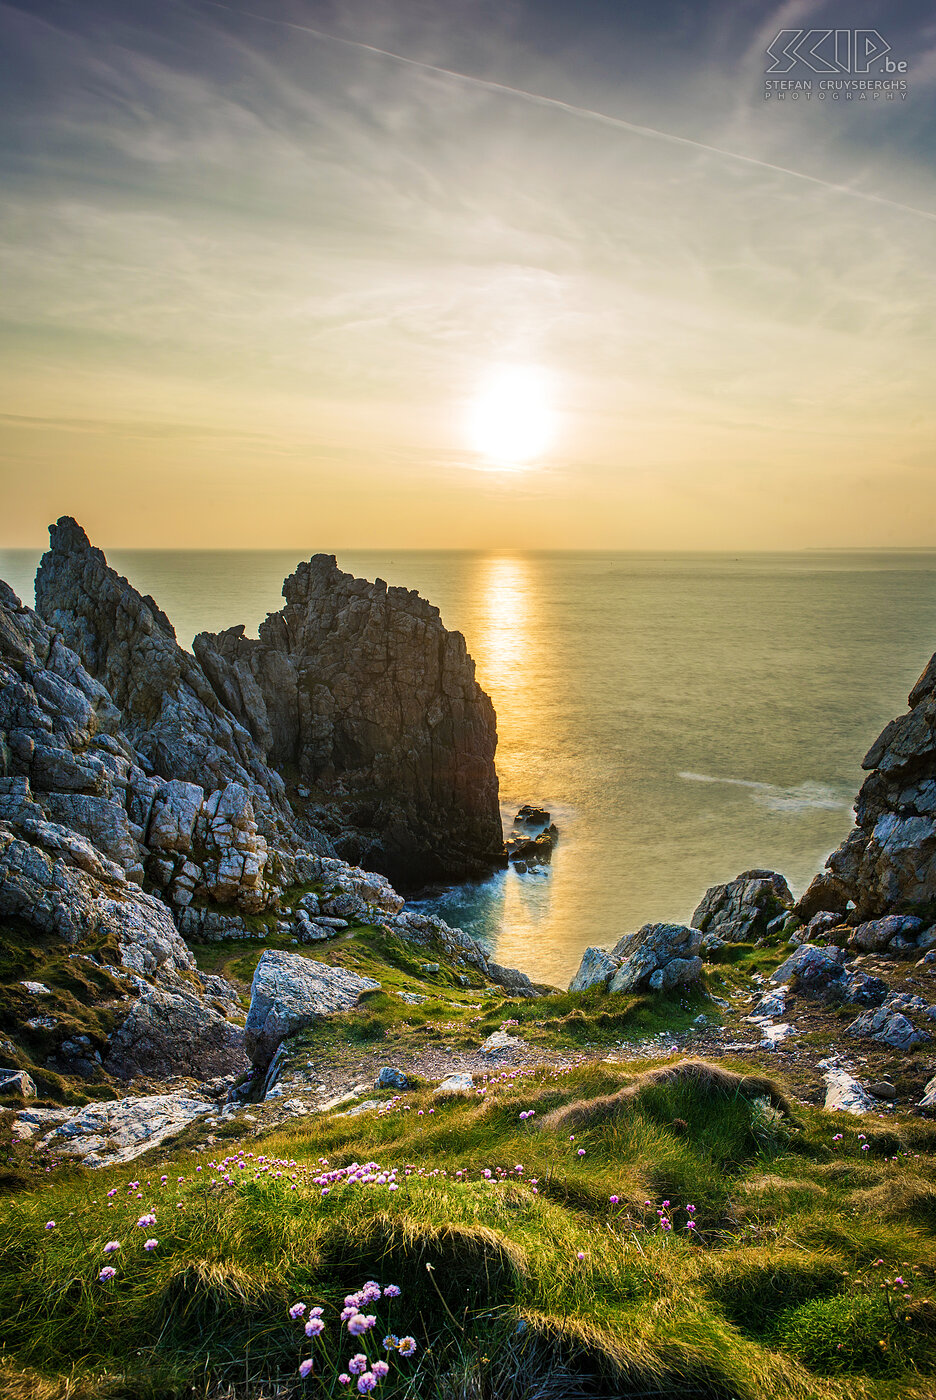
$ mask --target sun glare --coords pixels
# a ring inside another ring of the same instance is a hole
[[[474,450],[492,464],[509,467],[524,466],[543,456],[554,438],[556,417],[550,398],[549,376],[538,368],[526,366],[500,366],[488,375],[471,405],[468,424],[471,444]]]

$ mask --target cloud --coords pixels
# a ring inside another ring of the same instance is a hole
[[[225,442],[276,464],[284,491],[295,485],[285,463],[315,462],[317,490],[329,472],[374,468],[388,519],[406,527],[401,501],[413,490],[447,523],[480,478],[463,442],[464,407],[489,364],[513,359],[545,365],[560,387],[563,455],[514,493],[519,520],[524,491],[554,504],[542,542],[560,541],[583,500],[603,531],[602,491],[627,514],[627,491],[639,480],[681,539],[694,528],[677,492],[729,507],[743,537],[768,538],[754,481],[764,472],[791,483],[814,452],[833,485],[880,462],[879,495],[887,513],[885,472],[923,454],[934,425],[930,406],[934,181],[913,150],[894,157],[878,115],[764,112],[738,97],[739,72],[751,78],[766,28],[807,22],[815,7],[718,11],[722,33],[746,17],[727,56],[662,49],[655,95],[610,90],[597,53],[572,74],[556,53],[518,41],[520,6],[485,32],[473,5],[419,27],[419,7],[296,8],[341,41],[203,3],[142,11],[99,1],[65,12],[39,1],[30,14],[3,4],[9,71],[31,70],[34,84],[5,88],[14,137],[2,157],[7,194],[0,226],[0,272],[7,290],[0,336],[8,430],[91,438],[108,423],[114,439],[171,443],[197,493],[202,474],[213,492]]]

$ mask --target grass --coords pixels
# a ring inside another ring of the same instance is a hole
[[[686,1074],[626,1061],[630,1042],[688,1026],[701,1009],[714,1018],[703,988],[661,997],[564,992],[517,1002],[431,947],[414,947],[377,926],[359,925],[325,943],[299,947],[283,936],[193,946],[200,967],[229,977],[245,999],[262,948],[279,946],[374,977],[382,983],[354,1013],[332,1018],[294,1038],[295,1055],[344,1066],[380,1046],[388,1060],[435,1044],[472,1050],[504,1022],[532,1048],[562,1052],[567,1064],[490,1071],[482,1093],[440,1100],[422,1083],[406,1095],[378,1094],[380,1112],[300,1118],[272,1133],[239,1118],[220,1125],[207,1145],[196,1123],[167,1151],[155,1149],[128,1167],[96,1172],[51,1164],[25,1147],[8,1147],[0,1172],[0,1395],[32,1400],[182,1400],[271,1400],[344,1394],[337,1371],[365,1343],[340,1330],[342,1299],[371,1278],[401,1286],[401,1299],[373,1304],[379,1330],[413,1334],[420,1348],[411,1360],[393,1354],[377,1395],[455,1400],[572,1400],[576,1397],[654,1396],[685,1400],[922,1400],[936,1391],[936,1127],[922,1121],[845,1120],[796,1104],[743,1060]],[[31,1074],[50,1045],[21,1035],[18,979],[32,978],[52,987],[56,1018],[101,1037],[119,988],[107,974],[11,927],[0,932],[0,1004]],[[725,949],[705,983],[720,995],[749,994],[751,972],[768,974],[787,951],[776,941]],[[286,1311],[296,1299],[324,1308],[325,1332],[311,1343]],[[328,1171],[376,1161],[387,1181],[316,1183]],[[113,1090],[70,1083],[43,1069],[40,1093],[48,1100]],[[109,1239],[120,1240],[112,1282],[98,1281]],[[577,1050],[615,1048],[614,1060],[583,1062]],[[298,1361],[315,1356],[314,1373],[301,1381]],[[134,1222],[152,1208],[158,1221],[144,1230]]]
[[[483,1094],[440,1100],[427,1089],[385,1100],[380,1113],[302,1119],[260,1138],[243,1122],[208,1149],[149,1154],[126,1168],[95,1172],[61,1167],[5,1198],[0,1225],[1,1392],[21,1396],[245,1397],[339,1394],[333,1374],[363,1342],[341,1333],[337,1315],[345,1295],[371,1278],[401,1286],[401,1298],[372,1305],[379,1327],[415,1336],[420,1349],[410,1361],[395,1355],[377,1394],[487,1400],[588,1396],[661,1396],[743,1400],[925,1397],[936,1387],[935,1127],[926,1123],[876,1125],[801,1108],[772,1136],[763,1132],[763,1083],[706,1073],[634,1075],[640,1066],[593,1064],[492,1073]],[[333,1172],[373,1160],[398,1183],[334,1181],[322,1196],[322,1158]],[[296,1300],[324,1307],[325,1332],[312,1343],[286,1310]],[[120,1240],[114,1281],[98,1282],[108,1239]],[[303,1357],[315,1356],[314,1376],[301,1382],[296,1368]],[[152,1207],[158,1223],[141,1230],[134,1221]],[[151,1255],[141,1248],[146,1233],[160,1239]],[[589,1106],[617,1095],[614,1112]]]

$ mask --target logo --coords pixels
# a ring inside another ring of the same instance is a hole
[[[766,50],[772,64],[765,73],[787,75],[799,64],[814,73],[822,75],[885,73],[890,74],[906,74],[908,67],[907,60],[895,61],[887,56],[891,51],[891,46],[876,29],[795,29],[782,29]]]

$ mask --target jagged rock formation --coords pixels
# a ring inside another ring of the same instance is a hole
[[[909,694],[910,712],[890,722],[866,754],[861,766],[869,773],[855,802],[856,827],[826,862],[826,871],[817,877],[796,908],[801,917],[807,918],[820,909],[843,912],[853,904],[852,922],[867,921],[886,914],[916,911],[932,915],[936,910],[936,654]]]
[[[612,993],[646,990],[658,992],[697,980],[702,972],[702,959],[698,956],[702,935],[698,929],[679,925],[660,923],[645,925],[634,934],[625,934],[609,953],[599,948],[586,948],[582,962],[570,985],[572,991],[603,985]]]
[[[174,636],[158,606],[117,576],[75,523],[64,518],[54,529],[36,586],[45,618],[24,605],[0,582],[0,915],[5,933],[23,948],[23,968],[41,967],[44,981],[18,974],[0,980],[1,1058],[7,1085],[49,1084],[48,1073],[88,1080],[232,1076],[247,1063],[237,993],[223,978],[199,972],[185,939],[285,936],[299,942],[326,940],[352,923],[366,923],[451,957],[456,964],[522,996],[538,995],[524,974],[498,966],[472,938],[432,917],[405,912],[402,899],[381,873],[348,866],[287,796],[286,785]],[[468,801],[473,771],[494,781],[478,789],[495,803],[493,711],[477,685],[461,638],[444,632],[435,610],[414,595],[393,589],[382,614],[373,605],[381,590],[334,573],[351,587],[332,623],[353,653],[355,616],[367,641],[342,680],[334,638],[323,641],[334,696],[376,695],[381,658],[375,649],[381,616],[390,628],[384,643],[398,723],[387,722],[388,742],[404,744],[392,754],[375,747],[369,773],[391,782],[395,763],[415,776],[403,803],[400,828],[381,827],[380,839],[412,852],[441,812],[445,745],[451,742],[449,786]],[[251,1026],[251,1048],[262,1053],[279,1024],[272,1003],[260,1026]],[[436,851],[470,849],[482,824],[479,818],[471,835],[455,837],[439,827]],[[356,734],[367,731],[362,705],[348,701]],[[416,712],[435,686],[441,691],[421,726]],[[401,700],[408,685],[417,699],[404,717]],[[76,1007],[75,988],[83,982],[85,1003]],[[406,635],[415,637],[407,672]],[[340,747],[336,720],[329,742]],[[427,782],[424,811],[416,800]],[[500,843],[499,816],[491,839]]]
[[[758,869],[744,872],[729,883],[710,887],[692,916],[692,926],[727,943],[751,941],[763,935],[772,921],[793,907],[793,897],[785,878],[776,872]]]
[[[496,722],[492,704],[479,685],[461,633],[446,631],[437,609],[410,590],[357,579],[339,569],[333,556],[317,555],[284,581],[285,607],[261,624],[258,641],[245,638],[243,626],[196,637],[193,649],[220,702],[249,731],[267,762],[295,779],[317,802],[341,802],[343,822],[355,830],[338,833],[335,846],[343,857],[384,872],[406,889],[437,879],[466,878],[505,860],[495,768]]]
[[[151,597],[141,595],[109,566],[102,551],[92,547],[80,525],[65,516],[50,528],[50,549],[42,558],[36,578],[36,612],[61,636],[120,709],[126,733],[149,770],[214,791],[231,782],[264,792],[272,809],[289,822],[282,779],[261,762],[250,736],[221,705],[194,658],[178,645],[172,625]]]

